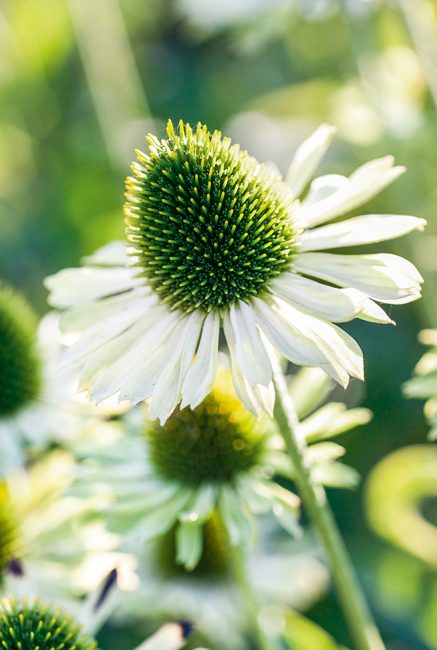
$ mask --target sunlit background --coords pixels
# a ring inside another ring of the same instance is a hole
[[[437,469],[429,471],[427,489],[414,484],[422,469],[419,445],[428,445],[424,455],[436,453],[426,441],[427,427],[420,402],[403,399],[401,389],[423,350],[417,341],[418,330],[437,325],[437,3],[430,0],[237,0],[2,0],[0,7],[0,275],[22,289],[42,315],[46,307],[42,278],[63,267],[77,264],[80,258],[108,241],[123,236],[123,185],[135,147],[142,148],[146,131],[163,135],[166,119],[205,122],[210,129],[219,128],[262,161],[274,161],[284,172],[295,148],[320,122],[329,121],[338,127],[338,136],[321,170],[349,175],[360,163],[391,152],[409,171],[371,203],[367,212],[406,213],[427,218],[429,224],[425,235],[411,235],[391,249],[414,260],[426,279],[423,301],[390,311],[398,327],[379,327],[359,321],[349,327],[365,351],[367,379],[365,386],[354,383],[346,398],[351,405],[361,403],[375,411],[372,424],[346,436],[347,460],[364,476],[360,490],[329,492],[332,504],[369,596],[378,623],[392,650],[437,648],[437,508],[431,497],[437,493]],[[420,527],[401,523],[396,531],[376,536],[368,521],[381,528],[377,507],[402,508],[393,496],[400,482],[405,502],[405,482],[427,521],[436,524],[424,541]],[[334,595],[330,592],[307,613],[343,643],[349,643]],[[122,630],[120,638],[103,634],[102,647],[131,648],[135,630]],[[364,499],[370,470],[393,451],[415,445],[410,454],[398,453],[378,468],[376,497],[374,484]]]

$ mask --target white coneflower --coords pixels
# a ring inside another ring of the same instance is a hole
[[[194,411],[188,408],[174,413],[163,427],[144,419],[143,429],[126,431],[124,427],[106,426],[98,441],[89,436],[79,454],[83,459],[78,468],[79,475],[76,487],[77,493],[100,495],[105,505],[108,526],[112,531],[143,542],[175,529],[177,562],[189,569],[196,567],[202,557],[205,525],[216,513],[222,522],[232,544],[243,544],[251,538],[253,514],[272,513],[290,534],[299,533],[298,518],[299,499],[291,492],[271,480],[275,473],[292,478],[293,474],[280,437],[267,419],[257,419],[242,406],[232,389],[230,373],[221,371],[210,394]],[[356,484],[357,478],[354,470],[337,461],[345,451],[341,446],[325,439],[368,420],[368,412],[363,409],[346,410],[343,405],[331,404],[321,408],[302,422],[302,436],[311,444],[306,453],[306,459],[315,481],[329,485],[348,486]],[[319,376],[326,378],[319,369],[305,370],[299,383],[308,386],[316,407],[325,394],[325,387]],[[296,396],[297,405],[303,404],[303,399]]]
[[[73,459],[66,453],[57,451],[50,453],[26,470],[20,470],[10,473],[7,479],[0,481],[0,595],[38,594],[44,597],[60,599],[67,602],[94,590],[107,570],[100,568],[105,565],[110,568],[118,565],[122,568],[121,587],[128,589],[134,582],[133,559],[113,551],[119,541],[106,532],[95,513],[92,502],[65,494],[72,480],[74,466]]]
[[[297,150],[284,183],[279,174],[259,163],[218,131],[210,134],[205,126],[190,127],[181,122],[177,133],[169,121],[166,140],[148,136],[148,153],[139,152],[127,185],[126,221],[129,247],[115,243],[100,250],[79,270],[67,269],[47,279],[51,305],[67,310],[62,323],[64,330],[79,335],[67,358],[82,363],[82,386],[97,402],[113,394],[136,403],[150,397],[150,413],[164,422],[178,405],[196,408],[211,390],[216,372],[220,328],[223,327],[232,362],[234,384],[239,397],[252,412],[271,411],[274,397],[269,346],[295,364],[319,367],[345,387],[350,376],[363,379],[363,354],[355,341],[334,323],[360,318],[385,323],[392,321],[376,302],[395,304],[418,299],[422,278],[411,263],[393,254],[337,254],[329,250],[388,240],[424,226],[424,220],[412,216],[369,214],[326,225],[330,221],[359,207],[399,176],[405,168],[395,167],[390,156],[364,164],[349,177],[326,175],[313,181],[306,195],[304,191],[333,136],[334,129],[324,124]]]
[[[37,328],[36,317],[22,296],[4,284],[0,284],[0,477],[23,465],[29,452],[46,448],[55,442],[64,442],[78,433],[92,413],[89,406],[75,399],[77,379],[70,370],[59,372],[59,361],[60,343],[54,314],[45,317]]]

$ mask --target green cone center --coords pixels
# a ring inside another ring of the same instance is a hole
[[[148,427],[147,436],[150,459],[157,472],[168,479],[177,480],[190,485],[201,485],[207,482],[230,482],[238,474],[249,470],[261,461],[266,442],[266,436],[254,417],[243,407],[233,392],[229,390],[227,381],[220,381],[201,405],[193,411],[188,408],[174,413],[163,427],[154,422]]]
[[[238,299],[247,299],[263,292],[271,279],[290,267],[295,247],[295,233],[291,220],[292,200],[289,191],[279,176],[260,164],[219,132],[210,133],[200,124],[195,131],[181,122],[177,134],[169,121],[166,140],[148,135],[148,154],[138,152],[138,162],[132,165],[134,176],[127,179],[126,207],[127,233],[142,273],[148,282],[164,301],[187,312],[197,309],[207,311],[226,307]]]
[[[41,385],[41,375],[40,360],[35,346],[36,342],[36,319],[30,308],[21,296],[4,285],[0,285],[0,418],[12,416],[34,401],[40,393]]]
[[[70,616],[61,610],[49,606],[38,600],[31,604],[26,600],[3,599],[0,603],[0,646],[6,650],[97,650],[97,646],[95,641],[82,632],[81,626]]]

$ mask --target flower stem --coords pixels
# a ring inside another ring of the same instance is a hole
[[[255,639],[259,650],[272,650],[272,646],[260,625],[258,618],[259,610],[259,604],[250,579],[247,572],[246,559],[244,555],[242,547],[230,544],[232,556],[232,561],[235,579],[239,586],[242,594],[249,618],[252,633]]]
[[[344,615],[357,650],[384,650],[385,647],[374,622],[342,538],[336,524],[323,487],[314,482],[305,462],[303,445],[298,436],[298,420],[282,371],[275,359],[274,378],[276,394],[275,417],[294,468],[294,478],[303,502],[323,544],[330,566],[333,580]]]

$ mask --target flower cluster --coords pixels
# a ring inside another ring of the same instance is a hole
[[[139,152],[127,182],[125,213],[126,241],[108,243],[86,259],[81,268],[63,270],[46,279],[50,304],[63,313],[46,315],[39,328],[28,304],[8,287],[0,286],[0,594],[0,646],[8,650],[97,650],[95,634],[113,612],[115,622],[126,624],[131,618],[173,620],[175,615],[195,621],[206,638],[238,649],[257,636],[264,647],[264,633],[256,615],[257,599],[240,609],[238,599],[256,589],[262,603],[277,599],[300,610],[312,603],[326,586],[327,574],[315,543],[303,526],[296,486],[319,507],[325,507],[323,486],[353,488],[359,479],[354,469],[340,461],[346,450],[333,439],[370,419],[370,411],[327,400],[334,381],[346,389],[350,377],[363,379],[363,355],[356,341],[338,324],[357,319],[381,323],[393,322],[380,305],[408,303],[419,298],[422,278],[412,263],[394,254],[350,253],[348,248],[385,241],[424,227],[424,220],[408,215],[350,214],[403,173],[390,156],[363,165],[349,177],[330,175],[312,178],[336,131],[324,124],[297,150],[285,179],[270,165],[263,165],[216,130],[169,122],[163,140],[149,134],[147,152]],[[185,645],[192,624],[169,623],[140,645],[136,650],[177,650]],[[299,425],[287,424],[291,438],[284,434],[281,417],[272,418],[277,390],[284,421],[287,399],[293,404]],[[288,612],[282,640],[292,646],[303,619]],[[411,382],[410,391],[433,397],[428,376]],[[303,366],[285,382],[277,376],[281,361]],[[85,392],[97,404],[116,396],[123,409],[111,402],[103,409],[84,402],[79,394]],[[314,639],[330,640],[314,627]]]

